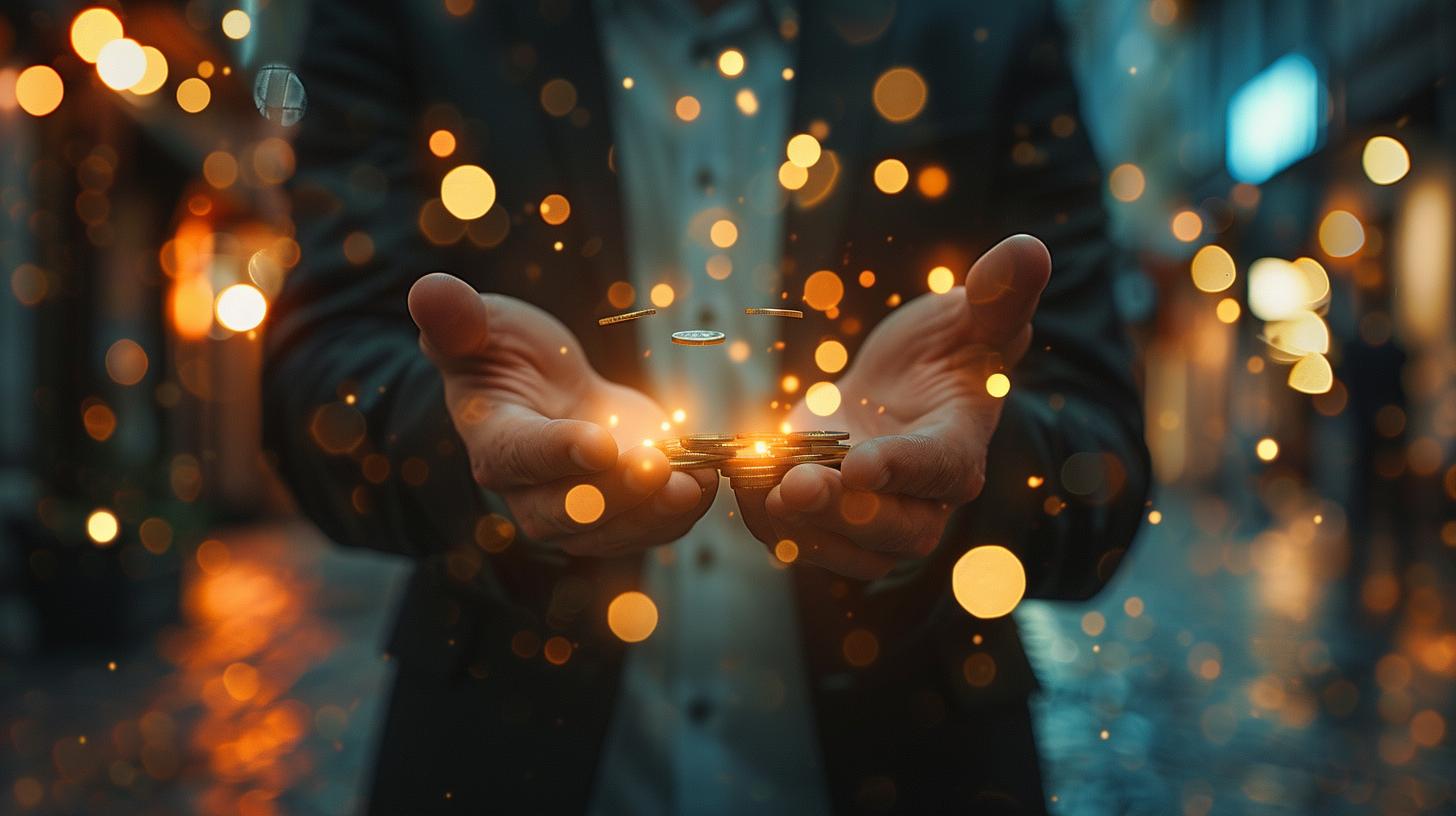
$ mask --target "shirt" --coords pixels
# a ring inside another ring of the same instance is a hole
[[[766,407],[775,394],[777,320],[744,315],[743,307],[777,305],[785,193],[776,179],[788,136],[793,91],[784,71],[793,67],[794,51],[778,32],[790,9],[782,4],[734,0],[705,18],[690,0],[599,0],[597,9],[611,92],[616,164],[623,193],[631,281],[640,297],[651,294],[660,314],[640,325],[654,394],[669,412],[682,409],[687,417],[671,433],[769,431],[780,422]],[[714,505],[685,538],[645,559],[644,590],[659,607],[659,628],[631,650],[596,782],[592,812],[645,814],[828,813],[827,797],[812,717],[790,575],[742,525],[731,490],[724,484]],[[724,345],[691,348],[670,343],[672,331],[715,328],[728,336]],[[720,70],[719,55],[731,48],[743,56],[742,70],[730,56]]]

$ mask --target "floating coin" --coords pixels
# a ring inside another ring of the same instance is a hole
[[[805,316],[801,310],[760,307],[749,307],[745,308],[745,315],[757,315],[796,318],[801,319]]]
[[[717,345],[725,342],[726,337],[724,333],[712,330],[687,330],[673,333],[671,337],[673,343],[682,345],[699,346]]]
[[[850,433],[843,431],[819,430],[792,431],[786,436],[791,442],[803,440],[816,442],[821,441],[836,441],[849,439]]]
[[[744,438],[743,435],[739,435],[724,433],[705,433],[703,434],[694,434],[684,438],[688,441],[697,442],[732,442],[739,438]]]
[[[629,321],[640,319],[649,316],[655,315],[658,311],[654,308],[647,308],[621,314],[605,317],[598,320],[598,326],[604,326]]]

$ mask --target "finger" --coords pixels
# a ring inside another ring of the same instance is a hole
[[[597,424],[580,420],[548,419],[528,408],[510,403],[498,404],[481,410],[458,410],[453,412],[458,430],[467,445],[476,481],[488,489],[505,490],[551,483],[563,478],[604,471],[618,461],[618,448],[610,432]]]
[[[475,289],[463,280],[442,272],[435,272],[418,279],[410,289],[407,300],[410,313],[421,332],[422,344],[435,361],[481,354],[485,350],[489,334],[487,307]]]
[[[571,477],[509,493],[506,498],[522,532],[537,541],[553,541],[597,528],[641,504],[668,483],[672,474],[665,456],[658,449],[642,446],[627,451],[609,471],[584,477]]]
[[[769,509],[775,532],[776,541],[791,540],[796,546],[799,560],[819,566],[841,575],[860,580],[873,580],[888,574],[897,563],[892,556],[862,548],[844,537],[797,519],[790,514],[776,515]],[[769,490],[764,502],[766,508],[783,507],[780,496],[782,485]]]
[[[973,265],[967,275],[965,289],[969,310],[969,321],[972,343],[997,347],[1014,340],[1030,320],[1051,274],[1051,260],[1049,252],[1043,243],[1034,237],[1022,234],[1008,237],[982,255]]]
[[[780,539],[765,508],[764,503],[769,492],[768,488],[739,488],[734,490],[740,517],[752,535],[759,541],[773,549]]]
[[[766,501],[767,512],[776,517],[784,517],[799,525],[812,526],[837,535],[863,548],[892,554],[917,557],[928,555],[938,546],[951,507],[946,503],[844,488],[838,473],[817,474],[805,469],[798,473],[791,471],[785,478],[778,492],[770,495]]]
[[[674,472],[664,486],[647,501],[590,531],[561,539],[558,543],[563,550],[574,555],[604,556],[621,554],[670,543],[682,537],[710,508],[716,496],[719,481],[716,473],[694,472]]]
[[[980,458],[968,455],[964,444],[950,437],[925,433],[874,437],[853,447],[840,465],[844,483],[853,489],[908,496],[957,504],[969,501],[979,494],[984,484],[984,463]],[[966,423],[975,424],[975,419],[966,419]]]

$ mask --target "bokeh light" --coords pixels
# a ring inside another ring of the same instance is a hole
[[[667,283],[660,283],[653,286],[649,293],[649,299],[653,305],[658,308],[667,308],[675,301],[675,292],[672,286]]]
[[[1310,301],[1306,275],[1291,262],[1276,258],[1260,258],[1249,267],[1247,293],[1249,309],[1255,316],[1267,321],[1281,320],[1290,317],[1307,306]]]
[[[874,182],[877,188],[883,193],[892,195],[901,192],[908,185],[909,179],[908,169],[904,163],[897,159],[892,158],[881,161],[874,169]]]
[[[877,112],[888,121],[896,123],[908,122],[918,116],[926,104],[928,91],[925,81],[915,70],[907,67],[894,67],[882,73],[875,82],[872,91],[872,101]]]
[[[98,53],[96,64],[97,73],[103,83],[113,90],[126,90],[141,81],[147,70],[147,56],[139,43],[129,38],[119,38],[106,43]]]
[[[543,199],[538,209],[540,216],[548,225],[559,225],[565,223],[568,219],[571,213],[570,203],[565,196],[558,194],[550,194]]]
[[[48,115],[58,108],[64,96],[64,85],[60,76],[54,69],[46,65],[34,65],[20,72],[15,81],[15,97],[20,108],[30,115],[39,117]]]
[[[675,104],[674,111],[677,117],[684,122],[691,122],[697,119],[701,112],[701,104],[696,98],[690,95],[686,95],[679,98]]]
[[[246,37],[251,31],[252,23],[250,16],[244,11],[240,9],[233,9],[224,14],[221,20],[221,27],[225,36],[234,40],[240,40]]]
[[[1133,202],[1141,197],[1146,187],[1145,177],[1141,169],[1137,165],[1130,163],[1125,163],[1117,166],[1109,175],[1109,189],[1114,198],[1123,202]]]
[[[780,167],[778,173],[778,181],[785,189],[793,191],[803,188],[807,182],[809,175],[807,169],[799,166],[790,161],[785,161]]]
[[[848,351],[842,343],[836,340],[825,340],[818,345],[815,351],[815,361],[820,370],[830,374],[837,373],[845,367],[848,361]]]
[[[988,376],[985,383],[986,392],[992,397],[997,399],[1004,398],[1010,391],[1011,383],[1009,378],[1005,373],[999,372],[995,372]]]
[[[618,595],[608,604],[607,617],[608,625],[614,635],[625,642],[634,643],[646,640],[653,632],[657,626],[659,614],[656,605],[648,595],[637,591],[628,591]]]
[[[724,77],[736,77],[743,73],[746,65],[744,55],[737,49],[729,48],[720,53],[717,61],[718,69]]]
[[[456,138],[449,130],[437,129],[431,133],[428,142],[429,149],[434,156],[444,158],[453,154],[457,145]]]
[[[1374,136],[1366,142],[1362,155],[1362,166],[1368,178],[1374,183],[1380,185],[1391,185],[1403,179],[1408,173],[1411,167],[1410,155],[1404,145],[1390,136]]]
[[[734,245],[738,238],[738,230],[733,221],[726,219],[719,219],[711,225],[709,235],[711,243],[718,248],[728,248]]]
[[[476,165],[460,165],[447,172],[442,179],[440,189],[440,199],[450,214],[461,220],[467,221],[480,218],[488,212],[496,200],[496,189],[493,179],[484,169]]]
[[[955,276],[951,269],[945,266],[936,266],[927,273],[927,283],[931,292],[938,294],[944,294],[949,292],[955,287]]]
[[[820,270],[813,273],[805,280],[803,292],[803,299],[811,308],[821,311],[826,311],[836,307],[842,299],[844,294],[844,286],[842,280],[835,272],[828,270]]]
[[[790,138],[786,145],[786,154],[789,162],[796,167],[806,169],[811,167],[817,163],[821,157],[822,151],[820,143],[813,135],[806,133],[801,133]]]
[[[251,284],[239,283],[227,287],[218,294],[215,306],[216,319],[221,326],[235,332],[246,332],[255,329],[263,322],[267,312],[267,302],[262,293]]]
[[[584,483],[575,486],[568,490],[564,500],[565,511],[570,519],[578,524],[586,525],[596,522],[602,515],[605,509],[604,495],[596,486]]]
[[[1003,617],[1013,611],[1023,598],[1026,590],[1026,575],[1020,560],[1007,548],[997,545],[984,545],[971,548],[956,561],[952,573],[952,590],[957,601],[971,616],[986,619]]]
[[[116,539],[120,530],[119,520],[113,512],[104,508],[99,508],[90,513],[86,520],[86,528],[88,537],[98,545],[108,545]]]
[[[929,199],[941,198],[948,191],[950,183],[949,175],[945,169],[938,165],[927,165],[916,175],[916,183],[917,189],[921,195]]]
[[[809,411],[817,416],[824,417],[831,416],[839,409],[841,402],[841,393],[834,383],[825,381],[811,384],[804,395],[805,404]]]
[[[1170,224],[1171,231],[1176,239],[1185,243],[1194,241],[1202,234],[1204,225],[1201,216],[1195,211],[1186,209],[1176,213]]]
[[[1311,353],[1301,358],[1291,368],[1286,382],[1294,390],[1302,393],[1314,395],[1327,393],[1333,388],[1334,382],[1333,370],[1327,358],[1322,353]]]
[[[176,97],[179,107],[187,113],[197,113],[207,108],[211,100],[211,88],[203,79],[193,77],[184,80],[177,86]]]
[[[147,45],[142,47],[145,59],[145,69],[141,78],[126,89],[131,93],[140,96],[149,95],[159,90],[165,83],[169,73],[169,67],[164,54],[154,46]]]
[[[1361,249],[1365,241],[1364,229],[1359,219],[1348,211],[1337,209],[1329,212],[1321,221],[1318,232],[1319,243],[1324,252],[1331,257],[1342,258],[1352,256]]]
[[[70,30],[70,42],[77,55],[87,63],[96,63],[103,46],[123,36],[124,32],[122,23],[115,13],[109,9],[98,7],[82,10],[73,20]]]
[[[1203,247],[1195,254],[1192,260],[1190,270],[1194,285],[1201,291],[1211,293],[1223,292],[1232,286],[1236,279],[1237,272],[1234,260],[1226,250],[1214,243]]]
[[[1255,450],[1256,455],[1261,461],[1270,462],[1277,458],[1280,448],[1279,444],[1273,438],[1267,437],[1263,437],[1256,443]]]

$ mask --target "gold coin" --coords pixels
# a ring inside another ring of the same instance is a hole
[[[654,307],[634,311],[602,318],[598,320],[599,326],[603,326],[635,320],[654,315],[658,312]]]
[[[807,430],[803,431],[792,431],[787,435],[791,443],[806,442],[814,443],[847,440],[851,435],[845,431],[819,430]]]
[[[687,330],[673,333],[671,337],[672,342],[679,345],[700,346],[718,345],[724,343],[727,336],[722,332],[711,330]]]
[[[801,310],[763,307],[749,307],[745,308],[745,315],[757,315],[796,318],[801,319],[805,316]]]

